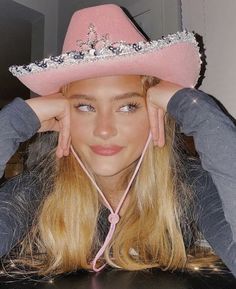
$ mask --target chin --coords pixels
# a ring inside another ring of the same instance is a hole
[[[134,164],[135,166],[136,160],[132,160],[132,159],[128,160],[121,156],[117,157],[118,156],[108,157],[103,157],[95,158],[90,156],[82,159],[83,163],[87,165],[89,169],[94,175],[102,177],[111,177],[116,176],[127,170],[128,168],[133,167]]]
[[[127,171],[128,174],[130,168],[131,170],[136,165],[136,161],[133,161],[133,162],[125,164],[124,163],[116,164],[113,162],[105,164],[104,162],[103,162],[99,164],[94,164],[90,167],[93,172],[96,176],[105,177],[113,177],[119,175],[123,175],[123,173]]]
[[[120,168],[119,170],[117,167],[117,169],[113,167],[96,168],[92,168],[93,173],[98,176],[105,177],[110,177],[114,176],[118,174],[122,171],[124,170]]]

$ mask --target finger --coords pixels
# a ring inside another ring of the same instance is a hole
[[[61,137],[60,140],[60,145],[62,149],[66,151],[68,147],[68,143],[70,136],[70,118],[69,107],[67,107],[63,117],[59,120],[60,130]]]
[[[68,149],[64,150],[64,156],[68,156],[70,152],[71,138],[71,136],[70,136],[68,141],[67,148]]]
[[[157,144],[160,148],[164,146],[165,144],[165,131],[164,120],[164,116],[165,114],[163,109],[162,108],[158,108],[158,139]]]
[[[55,119],[52,126],[51,130],[54,131],[60,132],[58,131],[60,131],[60,127],[59,122],[57,119]]]
[[[60,144],[61,142],[61,134],[59,131],[58,142],[56,151],[56,155],[59,159],[60,158],[63,156],[63,151]]]
[[[57,147],[56,151],[56,155],[58,158],[62,158],[63,156],[63,150],[59,147]]]
[[[158,109],[150,105],[148,105],[148,114],[149,118],[150,128],[152,136],[152,137],[154,144],[157,144],[159,134],[158,131],[159,127],[158,126]]]

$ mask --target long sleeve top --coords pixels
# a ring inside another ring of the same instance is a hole
[[[198,218],[197,222],[200,230],[213,249],[236,277],[236,181],[236,128],[232,121],[222,111],[214,100],[202,91],[189,88],[183,88],[173,95],[168,104],[167,111],[176,121],[180,126],[181,132],[189,136],[193,136],[196,149],[200,157],[200,161],[189,166],[189,179],[195,186],[197,195],[196,206],[198,213]],[[37,177],[28,173],[22,175],[19,182],[19,178],[15,177],[0,187],[0,257],[8,253],[19,241],[25,233],[32,219],[33,208],[37,208],[42,197],[40,190],[37,184]],[[20,142],[24,142],[36,133],[40,126],[39,118],[23,99],[17,98],[0,111],[0,177],[3,175],[6,163],[18,148]],[[33,187],[24,186],[24,178],[32,178]],[[26,205],[24,212],[16,203],[23,199]],[[15,192],[16,184],[20,193]]]
[[[191,170],[191,178],[196,179],[197,183],[196,189],[198,194],[197,206],[199,215],[198,224],[201,231],[214,250],[225,263],[236,278],[236,127],[230,118],[224,114],[215,101],[205,93],[196,89],[184,88],[176,93],[170,100],[167,107],[167,111],[172,115],[180,126],[181,132],[189,136],[193,136],[196,149],[200,157],[201,165],[206,172],[204,177],[195,170]]]

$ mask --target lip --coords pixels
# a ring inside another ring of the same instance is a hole
[[[91,150],[96,154],[104,156],[111,156],[116,154],[120,152],[124,147],[119,146],[115,145],[106,146],[96,145],[92,145],[94,146],[90,146]]]

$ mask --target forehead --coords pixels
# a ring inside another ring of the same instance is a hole
[[[69,84],[68,87],[68,94],[70,95],[78,93],[91,95],[108,94],[115,96],[115,95],[119,95],[123,93],[132,92],[142,93],[143,87],[141,80],[141,76],[137,75],[123,75],[119,76],[111,76],[80,80]]]

